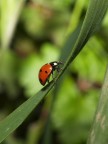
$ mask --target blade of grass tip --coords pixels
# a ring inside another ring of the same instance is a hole
[[[100,96],[98,105],[95,117],[93,124],[88,140],[87,144],[107,144],[108,142],[108,67],[107,65],[107,69],[104,82],[103,84],[102,91]]]
[[[51,83],[47,85],[35,95],[30,98],[25,102],[21,105],[14,111],[8,116],[3,120],[0,123],[0,143],[10,134],[20,125],[22,124],[22,123],[33,110],[38,104],[45,96],[50,90],[53,86],[53,82],[49,82]]]

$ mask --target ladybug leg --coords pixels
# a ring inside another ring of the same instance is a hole
[[[47,81],[49,85],[50,80],[49,82],[49,77],[47,80]]]
[[[50,75],[47,79],[47,82],[49,85],[50,81]]]
[[[62,69],[63,68],[59,68],[58,67],[57,72],[60,72]]]
[[[49,81],[49,77],[48,77],[46,82],[49,84],[50,80]]]
[[[57,72],[59,72],[63,69],[59,67],[58,67],[57,70]]]
[[[59,67],[58,65],[57,72],[59,72],[63,69],[61,67],[60,69],[60,65]],[[61,62],[58,63],[61,65],[63,65],[63,63]]]
[[[54,75],[52,70],[52,78],[54,81]]]

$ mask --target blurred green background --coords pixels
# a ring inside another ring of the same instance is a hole
[[[55,0],[26,0],[28,1],[20,0],[3,0],[0,4],[0,9],[2,13],[0,17],[1,18],[0,39],[0,86],[0,121],[4,118],[21,104],[41,89],[42,87],[38,80],[38,72],[41,66],[46,63],[57,60],[60,58],[64,43],[65,43],[70,32],[74,31],[77,26],[84,18],[87,8],[89,0],[61,0],[63,1]],[[62,84],[58,91],[57,98],[54,103],[53,111],[51,112],[52,128],[52,144],[85,144],[87,139],[92,122],[93,118],[96,108],[101,89],[102,84],[104,77],[106,65],[106,59],[108,56],[107,52],[108,40],[108,13],[107,13],[99,30],[89,41],[81,52],[70,66],[68,70],[62,78]],[[44,127],[46,123],[48,114],[50,108],[53,91],[48,94],[48,95],[38,106],[20,127],[12,134],[7,137],[3,144],[38,144],[42,143],[44,144],[42,135],[44,131]]]

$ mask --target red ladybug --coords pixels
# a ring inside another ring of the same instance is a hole
[[[53,73],[56,69],[59,73],[60,69],[61,71],[60,64],[64,64],[62,62],[54,61],[55,62],[48,63],[42,66],[40,69],[38,76],[40,83],[44,86],[46,83],[47,81],[49,84],[49,78],[52,73],[52,77],[53,75]]]

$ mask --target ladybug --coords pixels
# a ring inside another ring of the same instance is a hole
[[[56,69],[58,73],[61,69],[60,66],[60,65],[64,63],[56,61],[54,61],[52,62],[48,63],[42,66],[40,69],[38,76],[40,83],[44,86],[46,83],[47,81],[49,84],[49,78],[52,73],[52,77],[53,77],[53,73]]]

